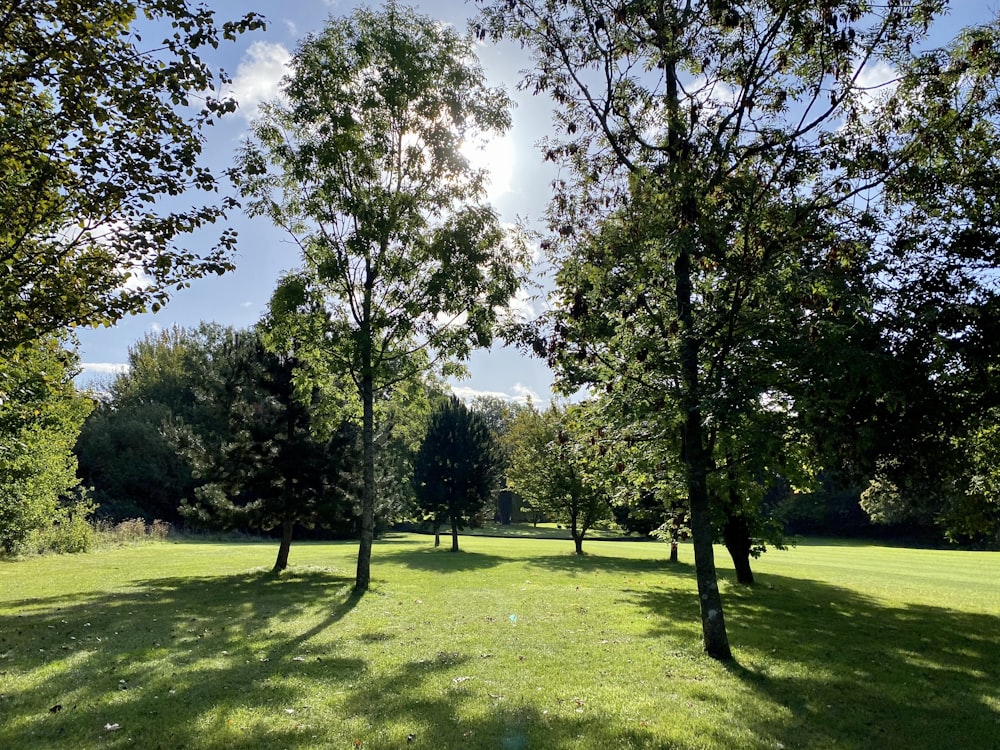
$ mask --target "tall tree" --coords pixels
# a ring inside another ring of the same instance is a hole
[[[299,364],[293,355],[268,352],[258,331],[247,331],[232,337],[216,357],[211,380],[198,386],[199,395],[228,404],[228,434],[218,447],[201,443],[194,432],[180,427],[173,432],[177,445],[189,458],[201,483],[195,490],[196,501],[184,505],[185,514],[218,525],[265,530],[280,529],[280,544],[273,570],[280,571],[287,567],[295,524],[311,527],[342,523],[353,516],[357,471],[356,430],[346,421],[329,430],[319,421],[319,388],[307,380],[305,390],[295,382]]]
[[[482,0],[482,33],[518,38],[534,52],[526,84],[553,96],[559,133],[546,144],[546,156],[569,166],[552,204],[553,252],[562,262],[551,337],[539,347],[559,366],[565,384],[597,383],[627,406],[660,415],[661,433],[678,435],[688,495],[705,650],[714,658],[731,658],[712,548],[714,506],[709,484],[715,453],[711,434],[735,434],[740,418],[790,394],[799,379],[787,344],[794,341],[800,352],[832,326],[850,326],[828,278],[866,267],[899,229],[932,237],[936,220],[958,227],[965,218],[981,223],[986,216],[923,214],[903,198],[904,172],[930,160],[929,139],[958,143],[977,130],[962,129],[965,114],[986,123],[993,116],[967,96],[959,96],[961,116],[951,107],[923,107],[932,92],[939,103],[974,81],[995,82],[992,41],[983,45],[989,53],[958,75],[941,67],[937,51],[919,52],[942,2],[893,2],[877,6],[852,1],[735,2],[728,0],[597,2],[590,0]],[[878,66],[894,66],[905,83],[897,88],[868,83]],[[942,185],[972,187],[977,169],[955,174],[941,168],[934,173]],[[904,242],[894,245],[904,266],[918,254]],[[984,259],[988,245],[977,240],[965,249]],[[977,147],[971,151],[977,164],[993,157]],[[771,306],[772,299],[795,300],[793,307]],[[956,259],[951,247],[937,246],[945,258]]]
[[[0,6],[0,215],[6,217],[0,230],[0,355],[32,340],[77,325],[110,324],[126,314],[160,307],[173,289],[193,278],[230,269],[236,233],[225,229],[217,246],[202,255],[180,244],[177,239],[224,218],[233,201],[186,206],[177,197],[189,190],[208,195],[217,191],[217,178],[201,161],[204,127],[236,107],[234,100],[210,94],[226,77],[213,71],[199,53],[243,32],[264,27],[256,13],[219,25],[212,10],[181,0],[100,0],[84,3],[25,0]],[[147,26],[155,33],[157,24],[169,25],[168,37],[150,44],[142,42],[140,27]]]
[[[432,519],[436,538],[442,524],[450,525],[452,536],[451,552],[459,552],[458,533],[482,510],[495,491],[503,466],[498,442],[482,415],[468,408],[453,395],[433,413],[427,432],[415,459],[413,481],[419,507]]]
[[[77,463],[72,450],[82,423],[94,403],[76,390],[72,379],[78,372],[76,352],[65,347],[63,342],[50,337],[21,348],[0,362],[0,551],[10,554],[23,549],[33,533],[65,518],[65,508],[61,502],[70,496],[79,483],[76,473]]]
[[[600,470],[594,471],[592,466],[594,453],[602,450],[592,432],[581,419],[582,405],[562,406],[553,403],[544,412],[530,407],[517,415],[506,437],[510,453],[509,486],[523,497],[533,511],[548,519],[565,523],[571,532],[576,554],[583,555],[583,539],[595,523],[611,516],[610,497]]]
[[[303,252],[303,271],[287,280],[286,298],[292,306],[326,320],[321,336],[314,343],[357,388],[362,424],[364,483],[356,589],[368,589],[376,502],[376,404],[398,384],[417,377],[432,363],[445,363],[491,341],[498,314],[515,292],[526,258],[520,243],[511,241],[491,207],[483,205],[485,173],[473,169],[460,151],[461,144],[510,127],[510,102],[503,90],[487,87],[469,37],[393,2],[378,11],[359,9],[304,40],[295,54],[279,100],[265,107],[233,170],[252,215],[264,215],[289,231]]]

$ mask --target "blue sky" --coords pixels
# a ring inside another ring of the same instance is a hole
[[[229,221],[240,233],[235,273],[194,281],[190,288],[176,293],[171,302],[157,314],[144,314],[124,319],[112,328],[78,330],[85,382],[123,367],[129,346],[149,332],[174,326],[195,326],[203,319],[244,328],[260,319],[279,274],[298,266],[299,255],[287,237],[264,219],[250,219],[235,213]],[[274,97],[288,57],[303,36],[320,28],[329,16],[347,14],[356,3],[345,0],[293,0],[289,2],[230,0],[210,0],[222,20],[256,10],[268,19],[268,30],[245,35],[234,44],[224,44],[207,59],[213,66],[224,68],[234,79],[231,92],[240,101],[241,111],[210,129],[206,146],[207,161],[220,172],[228,166],[260,101]],[[537,225],[548,201],[555,168],[543,161],[535,145],[549,130],[551,111],[548,99],[515,90],[520,71],[528,65],[527,53],[514,45],[480,44],[477,50],[491,84],[504,84],[516,102],[512,130],[477,157],[480,165],[489,168],[494,178],[489,198],[506,222],[521,218]],[[470,377],[454,386],[460,396],[488,393],[521,399],[529,395],[537,402],[550,398],[551,375],[543,363],[497,344],[492,350],[475,353],[469,363]],[[938,26],[939,40],[948,39],[960,25],[984,21],[992,17],[997,6],[974,0],[954,0],[950,16]],[[426,14],[464,29],[475,8],[459,0],[431,0],[412,3]],[[538,312],[544,304],[543,299],[520,299],[528,312]],[[214,233],[192,237],[189,245],[211,244]]]

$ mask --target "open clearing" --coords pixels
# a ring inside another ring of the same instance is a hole
[[[278,578],[267,573],[277,549],[273,544],[157,543],[75,556],[55,556],[0,563],[0,747],[27,750],[58,748],[625,748],[1000,748],[1000,553],[911,550],[856,544],[810,542],[786,552],[770,552],[757,562],[758,585],[749,590],[732,584],[727,555],[717,550],[730,636],[739,663],[726,666],[703,657],[690,549],[681,548],[681,565],[668,565],[664,544],[587,541],[588,556],[577,560],[568,541],[463,537],[461,555],[430,547],[429,537],[397,534],[375,544],[372,591],[360,599],[350,595],[357,545],[342,543],[293,544],[290,570]]]

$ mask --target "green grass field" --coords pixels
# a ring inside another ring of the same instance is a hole
[[[291,569],[278,579],[267,573],[277,548],[270,544],[166,543],[0,563],[0,748],[213,748],[822,748],[1000,748],[1000,553],[906,550],[856,544],[812,543],[767,555],[757,563],[759,585],[745,590],[729,582],[728,556],[720,555],[727,620],[738,663],[726,666],[703,657],[690,551],[682,547],[681,564],[670,566],[665,545],[590,541],[586,558],[577,559],[569,541],[463,537],[463,554],[431,549],[429,536],[399,535],[376,543],[373,591],[359,599],[350,595],[356,547],[350,544],[300,544],[292,546]]]

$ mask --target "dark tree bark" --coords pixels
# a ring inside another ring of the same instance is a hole
[[[583,546],[583,535],[573,531],[573,538],[575,546],[575,553],[578,555],[584,555],[582,544]]]
[[[457,522],[453,521],[452,524],[452,543],[451,552],[459,552],[459,543],[458,539],[459,535],[459,530]]]
[[[294,521],[290,518],[286,518],[282,524],[282,536],[276,561],[273,568],[273,572],[279,572],[287,569],[289,555],[293,532]]]
[[[374,537],[375,478],[374,410],[373,406],[374,390],[372,378],[369,373],[362,382],[363,420],[362,430],[363,452],[363,483],[361,529],[356,575],[355,592],[364,592],[369,589],[371,556]]]
[[[685,247],[679,254],[675,263],[676,292],[681,336],[680,357],[684,391],[683,405],[686,410],[682,445],[683,459],[687,472],[687,485],[691,516],[691,527],[705,651],[710,657],[722,660],[733,659],[728,639],[714,560],[714,538],[706,479],[710,456],[705,448],[700,401],[699,362],[699,344],[695,330],[691,302],[692,294],[690,252]]]
[[[723,530],[724,543],[732,559],[739,584],[751,585],[755,582],[750,562],[751,558],[751,539],[746,518],[742,514],[729,513]]]
[[[671,547],[669,561],[671,563],[678,563],[678,543],[675,541],[671,541],[670,545]]]

